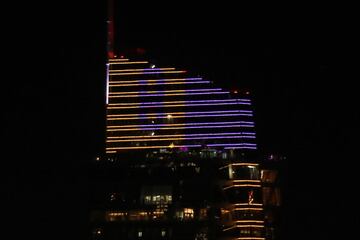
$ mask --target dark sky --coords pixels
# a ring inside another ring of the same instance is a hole
[[[284,238],[289,239],[325,239],[336,236],[340,239],[351,232],[342,229],[348,224],[359,223],[359,217],[350,213],[358,207],[358,197],[354,196],[358,156],[353,153],[358,141],[353,137],[358,130],[359,114],[355,84],[357,78],[351,74],[356,65],[352,61],[355,49],[351,7],[330,6],[328,2],[313,4],[237,3],[230,1],[211,3],[207,1],[176,1],[118,1],[116,12],[117,31],[116,42],[120,51],[127,52],[137,48],[145,48],[145,56],[165,65],[182,67],[209,78],[226,88],[250,89],[254,98],[259,144],[264,150],[282,153],[286,156],[284,179]],[[103,148],[104,116],[104,83],[106,47],[106,4],[86,1],[54,1],[47,4],[12,6],[7,9],[17,9],[17,21],[8,20],[9,36],[5,45],[9,53],[10,87],[5,89],[4,126],[2,131],[9,154],[3,161],[7,163],[3,168],[9,216],[10,227],[21,227],[24,231],[8,230],[15,240],[24,233],[46,239],[85,239],[89,186],[88,163]]]

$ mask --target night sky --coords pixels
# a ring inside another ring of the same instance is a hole
[[[118,1],[116,5],[116,43],[120,52],[133,52],[138,48],[145,49],[144,56],[164,66],[178,66],[217,82],[219,86],[232,89],[250,89],[254,101],[259,146],[265,151],[283,154],[286,158],[283,180],[284,187],[283,226],[284,239],[327,239],[334,236],[342,240],[353,231],[343,229],[359,222],[359,217],[354,214],[358,208],[359,200],[355,186],[358,156],[354,154],[359,139],[353,137],[358,130],[359,114],[355,83],[358,78],[352,75],[355,65],[351,62],[355,54],[352,15],[338,6],[331,6],[327,3],[310,4],[238,3],[227,1],[212,3],[208,1],[168,1]],[[17,10],[18,22],[9,22],[8,61],[12,76],[5,89],[6,103],[2,114],[5,121],[2,133],[8,155],[2,159],[6,164],[2,167],[9,215],[6,219],[11,227],[7,229],[14,240],[24,233],[37,239],[86,239],[89,189],[91,177],[88,171],[91,159],[102,151],[104,138],[104,110],[106,39],[106,3],[55,1],[46,5],[25,5]]]

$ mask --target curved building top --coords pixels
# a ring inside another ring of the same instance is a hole
[[[185,151],[198,148],[233,149],[255,150],[257,146],[254,127],[252,104],[248,94],[234,93],[224,89],[214,86],[212,82],[201,77],[190,76],[185,70],[172,67],[158,67],[147,61],[132,60],[123,58],[109,60],[107,67],[106,122],[106,154],[114,154],[136,150],[157,149],[175,149]]]

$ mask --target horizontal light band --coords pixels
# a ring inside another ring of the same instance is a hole
[[[193,115],[185,116],[187,115],[179,116],[174,116],[170,118],[190,118],[209,117],[224,117],[243,116],[252,116],[252,114],[240,113],[236,114],[209,114],[197,115]],[[134,119],[138,120],[151,119],[167,119],[170,117],[164,116],[159,116],[155,117],[134,117],[120,118],[114,117],[116,118],[108,118],[106,119],[110,121],[125,120],[129,120]]]
[[[258,149],[255,147],[239,147],[236,146],[232,147],[225,147],[224,149],[228,150],[233,149]]]
[[[125,62],[120,62],[122,61],[118,62],[114,62],[112,61],[108,63],[112,64],[110,65],[121,64],[125,65],[132,64],[147,64],[150,62],[144,61],[139,61]]]
[[[236,203],[232,205],[239,206],[263,206],[263,204],[261,203],[253,203],[251,204],[247,203]]]
[[[203,103],[216,102],[214,103],[221,102],[250,102],[250,100],[248,99],[210,99],[208,100],[200,100],[182,101],[169,101],[151,102],[133,103],[111,103],[109,104],[110,106],[133,105],[139,106],[144,105],[154,105],[163,104],[175,104],[182,103],[180,104],[195,103]]]
[[[139,69],[126,69],[114,70],[110,70],[110,72],[133,72],[148,71],[154,71],[161,70],[159,71],[166,70],[175,70],[175,68],[141,68]]]
[[[107,60],[111,61],[109,62],[123,61],[127,61],[130,59],[122,58],[111,58]]]
[[[146,113],[128,114],[108,114],[107,117],[130,117],[134,116],[138,117],[143,116],[143,117],[150,116],[159,116],[166,115],[164,116],[172,115],[170,116],[181,115],[187,115],[198,114],[217,113],[233,113],[237,112],[246,113],[252,113],[252,111],[250,110],[226,110],[222,111],[206,111],[188,112],[169,112],[161,113],[163,112],[155,113]]]
[[[241,237],[237,238],[237,240],[265,240],[265,238],[263,237]]]
[[[196,126],[178,127],[165,127],[147,128],[136,128],[118,129],[108,129],[106,130],[110,132],[125,131],[137,131],[154,130],[172,130],[179,129],[183,130],[188,129],[197,129],[216,128],[230,128],[249,127],[255,127],[252,125],[213,125],[215,126],[210,125],[208,126]]]
[[[235,184],[237,185],[233,185],[226,187],[223,188],[224,190],[236,187],[261,187],[261,185],[253,184]]]
[[[247,222],[256,223],[264,223],[264,221],[260,220],[237,220],[234,222],[239,223],[249,223]]]
[[[135,142],[160,141],[167,141],[174,140],[172,141],[191,140],[195,140],[214,139],[225,139],[244,138],[248,139],[252,138],[256,138],[253,136],[249,136],[235,135],[233,136],[216,136],[198,137],[188,137],[170,138],[158,138],[144,139],[138,138],[128,139],[112,140],[108,140],[105,142],[133,142],[137,141]]]
[[[133,95],[110,95],[109,98],[126,98],[143,97],[162,97],[175,96],[179,96],[202,95],[210,95],[215,94],[213,95],[226,94],[230,93],[226,91],[221,91],[217,92],[213,91],[215,92],[203,92],[197,93],[199,92],[189,93],[184,92],[182,93],[173,93],[155,94],[151,94]]]
[[[255,146],[256,144],[238,143],[240,144],[210,144],[207,146],[232,146],[237,145],[235,146],[244,145]],[[233,163],[232,165],[234,165]]]
[[[233,133],[231,132],[229,133],[209,133],[191,134],[183,134],[165,135],[153,135],[155,136],[147,135],[143,136],[139,135],[125,136],[111,136],[107,138],[110,139],[118,139],[135,138],[135,137],[142,138],[146,138],[165,137],[173,137],[192,136],[202,136],[225,135],[239,135],[237,134],[246,135],[251,135],[256,133],[241,132],[237,132]],[[259,180],[251,180],[254,181],[261,181]],[[245,180],[243,181],[247,181],[249,180]],[[233,180],[236,181],[238,180]]]
[[[122,91],[118,92],[111,92],[110,95],[123,95],[127,94],[134,95],[145,94],[158,93],[156,94],[165,93],[173,93],[182,92],[180,93],[187,92],[199,92],[216,91],[220,91],[223,89],[219,88],[211,88],[207,89],[187,89],[169,90],[149,91],[138,91],[126,92]]]
[[[151,127],[170,126],[183,126],[202,125],[209,125],[230,124],[237,123],[250,124],[254,124],[254,122],[250,121],[235,121],[231,122],[212,122],[188,123],[184,123],[166,124],[149,124],[131,125],[127,125],[111,126],[108,127],[112,127],[125,128],[134,127]]]
[[[251,227],[258,228],[264,228],[264,225],[236,225],[237,227],[242,228],[249,228],[247,227],[253,228]]]
[[[170,74],[181,73],[185,73],[187,72],[182,70],[180,71],[162,71],[146,72],[137,72],[121,73],[110,73],[110,76],[127,75],[142,75],[159,74]]]
[[[157,82],[164,82],[181,81],[189,81],[202,80],[202,78],[163,78],[161,79],[153,79],[143,80],[145,79],[139,80],[123,80],[119,81],[115,80],[111,80],[110,83],[119,84],[136,83],[140,83]]]
[[[175,107],[182,107],[201,106],[211,106],[230,105],[251,105],[250,103],[240,102],[231,102],[227,103],[213,103],[187,104],[183,104],[165,105],[158,105],[140,106],[134,106],[116,107],[107,107],[107,109],[129,109],[148,108],[156,108]]]
[[[160,148],[177,148],[194,147],[201,147],[201,145],[170,145],[172,146],[166,145],[168,146],[147,146],[131,147],[109,147],[105,149],[108,150],[117,150],[134,149],[143,149]]]
[[[199,84],[210,83],[210,81],[180,81],[176,82],[170,82],[148,83],[130,84],[111,84],[110,87],[121,87],[138,86],[146,86],[163,85],[172,85],[189,84]]]
[[[261,211],[264,209],[262,208],[236,208],[232,210],[241,211],[249,211],[247,210]]]
[[[231,180],[234,182],[256,182],[260,183],[262,181],[260,180]]]

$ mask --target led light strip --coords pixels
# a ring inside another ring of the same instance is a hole
[[[115,80],[110,82],[113,83],[117,84],[130,83],[140,83],[157,82],[165,82],[182,81],[191,81],[202,80],[202,78],[164,78],[160,79],[153,79],[143,80],[145,79],[139,80],[126,80],[117,81]]]
[[[112,65],[121,65],[119,64],[123,65],[136,64],[147,64],[150,62],[144,61],[138,61],[126,62],[128,61],[124,62],[119,61],[121,62],[116,62],[110,61],[112,62],[108,62]]]
[[[108,150],[117,150],[134,149],[144,149],[161,148],[175,148],[196,147],[201,147],[201,145],[178,145],[180,146],[174,145],[168,145],[166,146],[149,146],[133,147],[109,147],[105,149]]]
[[[117,129],[107,129],[106,131],[110,132],[125,131],[136,131],[155,130],[177,130],[194,129],[198,129],[217,128],[234,128],[247,127],[245,128],[255,127],[252,125],[228,125],[224,126],[220,125],[216,125],[214,126],[210,125],[208,126],[197,126],[179,127],[165,127],[147,128],[135,128]],[[108,126],[111,127],[113,126]]]
[[[211,106],[230,105],[251,105],[251,103],[241,102],[231,102],[227,103],[211,103],[205,104],[207,103],[201,104],[203,103],[197,104],[183,104],[165,105],[158,105],[140,106],[135,106],[117,107],[107,107],[107,109],[127,109],[152,108],[156,108],[175,107],[183,107],[202,106]]]
[[[177,81],[179,82],[171,82],[153,83],[149,83],[131,84],[111,84],[110,87],[122,87],[139,86],[146,86],[163,85],[172,85],[189,84],[201,84],[210,83],[210,81],[186,81],[188,82],[182,81],[183,82]]]
[[[127,61],[130,59],[120,58],[111,58],[107,60],[111,61],[109,62],[123,61]]]
[[[182,70],[180,71],[162,71],[146,72],[137,72],[121,73],[110,73],[110,76],[116,76],[133,75],[142,75],[159,74],[169,74],[182,73],[186,73],[186,71]],[[120,64],[122,63],[117,63]]]
[[[187,115],[198,114],[217,113],[235,113],[239,112],[244,113],[252,113],[252,111],[250,110],[227,110],[223,111],[207,111],[189,112],[168,112],[162,113],[164,112],[154,113],[145,113],[127,114],[108,114],[107,117],[130,117],[134,116],[138,117],[155,116],[159,116],[166,115],[164,116],[172,115],[170,116],[181,115]]]
[[[251,124],[253,125],[255,123],[251,121],[234,121],[232,122],[210,122],[192,123],[184,123],[166,124],[152,124],[128,125],[110,126],[113,127],[121,128],[138,127],[151,127],[170,126],[183,126],[202,125],[207,125],[230,124],[236,123]]]
[[[141,91],[123,92],[125,91],[117,92],[111,92],[110,95],[123,95],[127,94],[132,95],[146,94],[157,93],[157,94],[164,93],[171,93],[182,92],[180,93],[187,92],[198,92],[215,91],[220,91],[223,89],[219,88],[211,88],[207,89],[187,89],[169,90],[149,91]]]
[[[132,98],[137,97],[135,98],[144,97],[162,97],[175,96],[179,96],[202,95],[212,95],[227,94],[230,92],[226,91],[221,91],[217,92],[213,91],[215,92],[204,92],[196,93],[198,92],[191,93],[187,93],[185,92],[181,93],[157,94],[152,94],[134,95],[114,95],[116,96],[110,95],[109,98]]]
[[[261,187],[261,185],[249,184],[235,184],[237,185],[233,185],[226,187],[223,188],[224,190],[236,187]]]
[[[236,135],[232,136],[215,136],[209,137],[211,136],[203,137],[188,137],[170,138],[157,138],[145,139],[137,138],[129,139],[111,140],[110,140],[105,141],[110,143],[120,142],[138,142],[157,141],[168,141],[172,140],[172,141],[191,140],[218,139],[231,139],[238,138],[236,139],[243,138],[248,138],[246,139],[256,138],[253,136],[249,136]],[[238,185],[233,185],[236,186]]]
[[[210,117],[224,117],[243,116],[252,116],[252,114],[240,113],[236,114],[210,114],[196,115],[192,115],[186,116],[188,115],[178,116],[174,116],[170,117],[170,119],[177,118],[191,118]],[[118,118],[117,117],[111,118],[107,118],[108,121],[112,121],[131,120],[135,120],[154,119],[169,119],[169,117],[165,116],[154,116],[150,117],[136,117]]]
[[[137,137],[146,138],[165,137],[173,137],[192,136],[196,136],[221,135],[227,134],[228,135],[236,135],[240,134],[245,135],[253,135],[256,133],[244,132],[231,133],[233,132],[229,133],[210,133],[192,134],[183,134],[165,135],[153,135],[155,136],[147,135],[141,135],[123,136],[118,136],[108,137],[108,139],[123,139]],[[236,181],[241,181],[243,180],[233,180]],[[259,180],[251,180],[254,181],[261,181]],[[245,180],[243,181],[248,181],[249,180]]]
[[[109,71],[112,72],[133,72],[148,71],[154,71],[161,70],[159,71],[168,70],[175,70],[175,68],[141,68],[143,69],[139,68],[141,69],[129,69],[113,70]]]
[[[216,102],[214,103],[223,102],[250,102],[250,100],[248,99],[211,99],[207,100],[200,100],[182,101],[169,101],[151,102],[132,103],[111,103],[108,105],[112,106],[131,105],[137,105],[135,106],[142,105],[149,105],[168,104],[175,104],[182,103],[180,104],[195,103],[203,103]]]

